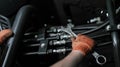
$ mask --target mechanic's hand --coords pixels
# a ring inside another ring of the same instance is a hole
[[[87,55],[85,54],[87,53],[91,50],[94,45],[94,40],[89,37],[84,35],[78,34],[79,35],[75,38],[70,39],[72,40],[72,50],[75,50],[80,51],[83,55]]]
[[[1,31],[0,32],[0,45],[9,37],[12,35],[12,30],[10,29],[6,29]]]

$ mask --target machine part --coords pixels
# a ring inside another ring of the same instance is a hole
[[[110,22],[108,21],[107,21],[103,24],[102,24],[96,28],[92,29],[82,33],[80,34],[87,34],[98,30],[105,26]]]
[[[29,17],[34,10],[34,8],[32,6],[28,5],[24,6],[18,11],[18,12],[15,19],[14,23],[12,27],[12,30],[14,34],[14,36],[9,39],[4,50],[4,53],[2,55],[2,60],[0,64],[0,67],[11,67],[12,63],[13,65],[13,60],[15,56],[16,52],[18,48],[17,47],[19,46],[18,43],[20,40],[22,36],[22,33],[24,36],[23,32],[24,30],[23,29],[26,22],[24,22],[28,19],[26,18]]]
[[[41,43],[40,44],[38,52],[45,53],[47,52],[48,40],[43,40],[39,42]]]
[[[51,28],[47,30],[47,33],[52,33],[50,32],[54,33],[57,33],[61,31],[61,26],[56,26],[58,27],[49,27]]]
[[[120,52],[120,48],[119,44],[120,44],[119,40],[120,40],[118,35],[118,31],[117,30],[116,31],[117,27],[115,19],[116,15],[115,10],[115,4],[113,4],[114,2],[114,0],[106,0],[106,4],[109,17],[108,15],[108,17],[110,22],[111,30],[113,30],[111,33],[113,44],[114,60],[115,62],[115,67],[120,67],[120,54],[119,50]]]
[[[116,14],[118,14],[120,10],[120,8],[119,6],[116,10]]]
[[[67,25],[67,28],[64,27],[62,25],[61,28],[58,29],[58,32],[61,32],[62,31],[68,33],[69,35],[73,35],[72,37],[75,36],[76,37],[76,34],[74,32],[72,32],[72,30],[71,30],[71,26],[68,27]],[[81,33],[81,34],[87,34],[95,31],[100,29],[105,26],[109,23],[109,21],[106,21],[104,24],[102,24],[96,28]],[[69,32],[68,32],[69,31]],[[70,32],[71,32],[71,33]]]
[[[96,60],[97,64],[102,65],[106,63],[106,61],[107,61],[105,56],[104,55],[100,55],[96,52],[94,51],[92,54],[93,56]]]
[[[67,19],[67,22],[70,23],[72,22],[72,19]]]
[[[64,33],[50,33],[49,36],[52,37],[62,35]]]
[[[72,36],[69,35],[60,35],[60,39],[68,39]]]
[[[58,40],[52,40],[54,41],[50,41],[49,44],[52,45],[59,45],[66,44],[66,41],[64,40],[56,41]]]
[[[68,49],[64,48],[62,49],[54,49],[52,50],[54,54],[55,53],[60,53],[70,51],[73,49],[70,49],[66,48]]]
[[[66,49],[57,49],[55,50],[54,48],[53,53],[57,53],[66,52]]]
[[[9,29],[11,29],[11,25],[9,19],[6,17],[2,15],[0,15],[0,30]]]
[[[68,27],[66,28],[62,26],[61,29],[61,31],[68,33],[71,37],[77,37],[77,36],[72,30],[70,26],[66,26]]]
[[[117,27],[117,29],[120,29],[120,24],[118,24]]]
[[[69,27],[73,28],[75,25],[71,23],[69,23],[68,22],[67,27]]]
[[[24,54],[27,55],[38,55],[36,54],[41,55],[46,54],[57,53],[61,53],[68,52],[72,50],[71,48],[64,48],[60,49],[50,49],[46,51],[48,52],[31,52]]]
[[[101,22],[101,18],[99,17],[97,17],[92,19],[88,22],[92,23],[97,22]]]
[[[48,30],[47,31],[48,33],[52,32],[57,33],[61,32],[61,27],[62,27],[64,26],[59,26],[57,27],[52,27]],[[75,26],[71,23],[69,23],[68,22],[67,27],[73,28]]]
[[[96,26],[90,25],[90,27],[84,25],[82,26],[77,26],[72,29],[75,30],[82,30],[86,29],[87,30],[97,28],[97,24]]]
[[[111,30],[111,26],[109,25],[107,25],[106,28],[107,31],[110,31]],[[120,24],[117,24],[117,29],[112,29],[115,30],[120,30]]]
[[[48,30],[47,29],[48,34],[50,32],[57,32],[57,28],[56,27],[52,27]]]
[[[34,55],[41,54],[39,55],[49,54],[45,52],[30,52],[25,54],[26,55]]]
[[[107,25],[106,28],[107,31],[109,31],[111,27],[109,26],[111,25]]]

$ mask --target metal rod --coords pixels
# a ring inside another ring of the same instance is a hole
[[[24,34],[22,34],[24,30],[23,29],[23,28],[25,24],[25,22],[27,18],[32,11],[33,7],[29,5],[25,5],[27,6],[24,6],[19,10],[17,14],[13,25],[12,28],[14,35],[14,36],[9,39],[6,46],[8,46],[3,50],[5,50],[3,55],[2,58],[2,62],[0,67],[12,67],[13,61],[15,57],[15,54],[17,50],[19,45],[18,44],[19,40],[20,42],[21,36]]]
[[[106,0],[107,9],[108,11],[108,15],[111,27],[111,28],[113,31],[111,33],[112,38],[113,42],[114,58],[115,63],[115,67],[120,67],[120,63],[119,50],[119,45],[120,43],[119,42],[118,33],[116,29],[117,29],[117,26],[115,20],[115,10],[112,0]]]

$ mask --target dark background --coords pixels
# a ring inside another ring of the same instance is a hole
[[[99,16],[99,12],[100,10],[104,10],[105,12],[106,8],[105,0],[96,0],[98,1],[94,0],[0,0],[0,14],[4,15],[11,18],[13,16],[14,16],[19,9],[21,7],[26,4],[28,4],[32,5],[36,7],[38,11],[38,18],[41,23],[44,23],[42,22],[49,24],[57,25],[62,24],[62,25],[67,23],[67,19],[72,19],[74,24],[82,24],[86,23],[87,20],[97,16]],[[115,0],[116,4],[117,2],[116,8],[118,7],[120,3],[119,0]]]

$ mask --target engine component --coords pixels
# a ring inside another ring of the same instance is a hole
[[[66,41],[64,40],[56,41],[58,40],[52,40],[54,41],[50,41],[49,44],[52,45],[59,45],[66,44]]]
[[[51,56],[56,55],[64,56],[66,55],[72,50],[71,43],[71,39],[70,41],[71,35],[66,32],[65,32],[62,30],[69,29],[68,26],[53,26],[49,27],[49,26],[46,28],[41,28],[40,31],[36,32],[33,33],[34,32],[27,32],[25,33],[23,42],[24,46],[27,46],[23,48],[25,49],[24,50],[23,55],[29,57],[33,56],[37,57],[38,55],[38,58],[45,55],[45,56],[48,55],[46,56],[53,55]],[[99,58],[98,57],[97,62],[95,58],[87,57],[88,58],[92,58],[90,59],[95,60],[95,62],[90,64],[90,65],[95,64],[104,66],[106,62],[107,64],[109,62],[112,60],[105,59],[108,61],[104,61],[106,60],[102,57],[104,56],[104,57],[108,58],[109,57],[105,55],[107,54],[103,54],[105,53],[97,50],[95,50],[102,47],[111,46],[112,42],[110,37],[110,33],[107,31],[106,31],[105,27],[107,26],[108,22],[100,24],[90,24],[86,25],[74,26],[72,29],[70,28],[74,34],[83,33],[89,31],[90,31],[87,35],[96,40],[96,44],[95,49],[92,50],[96,51],[101,54]],[[26,33],[32,33],[30,34],[26,35]],[[91,31],[89,30],[92,30],[92,33]],[[89,54],[92,55],[92,53]],[[91,61],[89,62],[94,62],[92,61]],[[55,29],[54,31],[52,30]],[[105,38],[104,40],[102,39]],[[23,50],[22,48],[21,50]],[[101,56],[102,54],[103,56]],[[37,34],[34,34],[35,33]]]
[[[8,18],[2,15],[0,15],[0,30],[9,29],[11,28],[11,26],[10,22]]]
[[[120,24],[117,24],[117,29],[113,29],[111,30],[111,26],[109,25],[106,26],[106,30],[108,31],[120,30]]]

